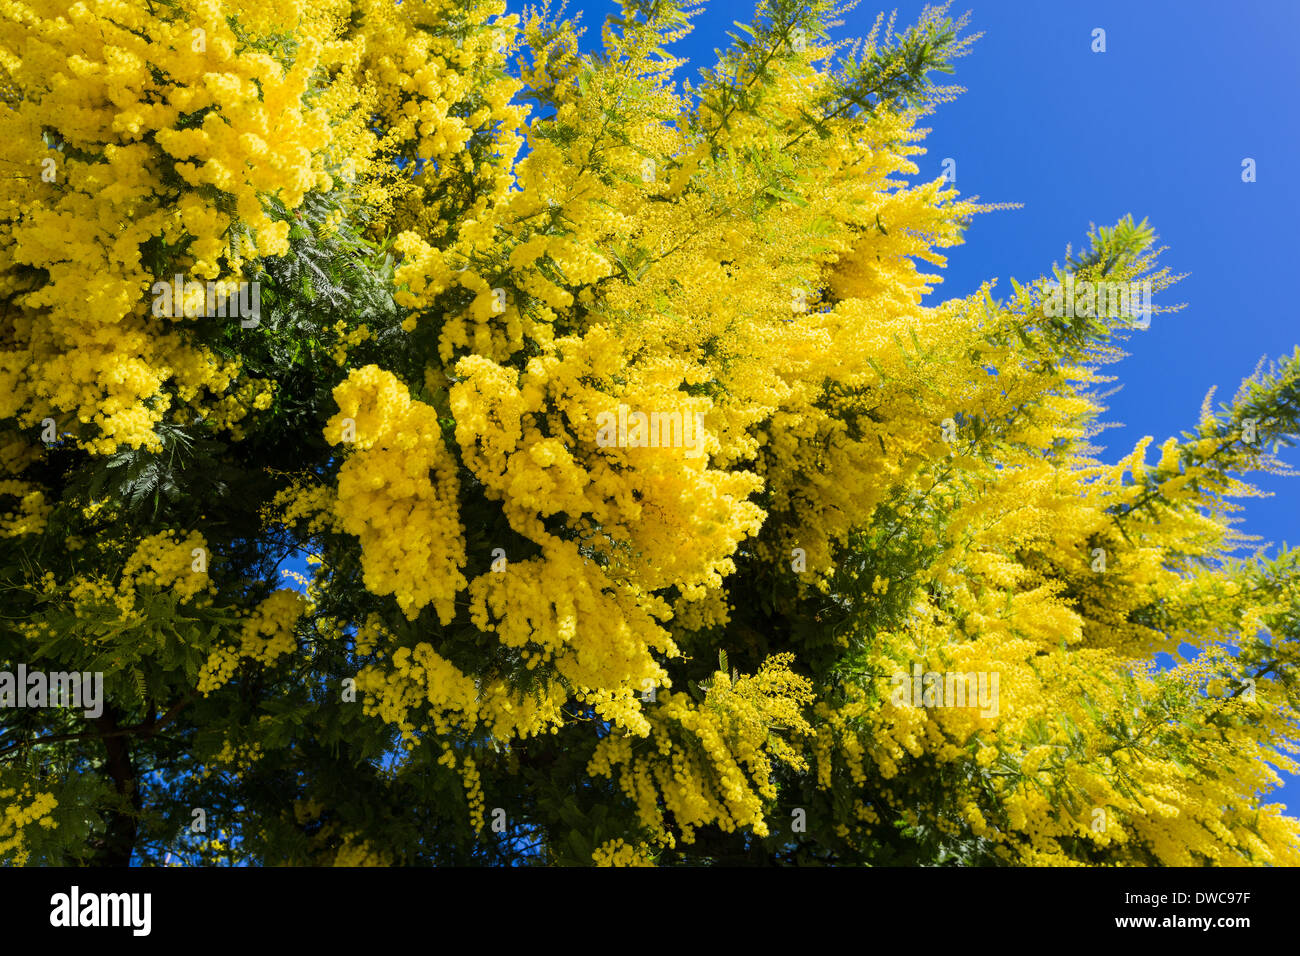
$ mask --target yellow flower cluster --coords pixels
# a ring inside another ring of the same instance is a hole
[[[335,498],[331,488],[301,479],[290,482],[289,486],[278,492],[262,516],[268,520],[274,520],[289,526],[301,526],[304,533],[310,536],[334,529],[337,522],[335,515]]]
[[[182,538],[177,531],[163,531],[140,540],[132,547],[129,541],[119,544],[122,552],[129,550],[117,581],[105,576],[74,574],[61,582],[53,572],[46,571],[40,579],[39,590],[47,600],[59,595],[66,595],[66,601],[57,602],[71,612],[74,619],[113,621],[113,634],[124,635],[146,619],[140,599],[140,589],[177,595],[182,603],[199,607],[211,605],[214,586],[205,569],[209,558],[202,535],[194,531]],[[54,633],[54,625],[47,620],[39,619],[18,624],[22,632],[33,638]],[[100,509],[92,505],[87,511],[94,513]],[[69,550],[77,550],[79,545],[73,544]]]
[[[854,841],[901,814],[948,834],[975,834],[995,843],[1003,860],[1022,865],[1060,865],[1073,861],[1079,840],[1122,860],[1179,865],[1293,864],[1298,827],[1278,805],[1238,811],[1242,793],[1264,791],[1275,779],[1267,764],[1292,765],[1248,727],[1288,725],[1296,716],[1287,702],[1223,696],[1221,674],[1235,659],[1206,640],[1275,612],[1233,581],[1203,571],[1190,576],[1169,566],[1167,554],[1178,540],[1211,550],[1224,540],[1225,528],[1189,501],[1185,509],[1128,516],[1122,537],[1107,509],[1142,494],[1124,475],[1142,472],[1143,440],[1134,454],[1113,469],[1078,460],[1068,469],[1030,460],[979,475],[979,493],[962,499],[946,524],[948,546],[927,571],[947,599],[942,607],[923,593],[915,599],[906,627],[873,635],[870,670],[883,675],[874,686],[850,686],[847,701],[815,708],[817,785],[831,790],[846,777],[860,789],[872,778],[878,801],[870,816],[853,814],[839,823]],[[999,678],[993,714],[972,706],[919,706],[894,700],[890,677],[909,673],[914,662],[924,671]],[[1203,649],[1200,657],[1163,675],[1137,665],[1166,646],[1164,634],[1144,623],[1142,610],[1158,600],[1168,614],[1202,622],[1179,637]],[[927,761],[964,764],[973,783],[932,802],[892,782]],[[1169,752],[1186,747],[1224,772],[1213,776],[1198,772]],[[936,468],[918,481],[922,498],[949,480]],[[1128,726],[1128,742],[1116,747],[1114,727]],[[1212,716],[1215,732],[1196,732]],[[998,387],[1018,390],[1014,375]],[[1078,412],[1061,406],[1062,422]],[[1163,460],[1177,457],[1166,443]]]
[[[215,767],[228,767],[236,771],[247,769],[264,755],[262,745],[256,742],[246,743],[238,743],[226,738],[221,749],[212,759],[212,764],[201,773],[201,777],[210,777]]]
[[[593,864],[598,867],[654,867],[651,847],[645,841],[632,846],[619,837],[601,844],[593,851],[592,858]]]
[[[244,280],[250,259],[288,254],[290,222],[269,209],[272,198],[291,214],[310,192],[330,192],[342,178],[360,199],[393,213],[392,198],[439,191],[436,165],[414,179],[398,170],[394,155],[442,160],[460,156],[469,137],[488,127],[518,148],[524,109],[509,102],[518,84],[499,75],[504,50],[485,29],[467,43],[426,30],[429,19],[454,15],[468,29],[502,13],[503,4],[412,1],[400,6],[378,0],[261,3],[250,0],[185,0],[141,9],[113,0],[91,0],[70,11],[56,0],[8,0],[0,17],[0,63],[5,67],[5,110],[0,111],[0,161],[20,183],[0,196],[0,301],[9,302],[13,331],[0,345],[0,416],[31,425],[50,415],[84,447],[104,455],[125,446],[159,448],[155,427],[170,414],[188,422],[199,415],[241,437],[235,423],[251,409],[266,408],[268,395],[239,392],[240,366],[183,336],[185,309],[155,315],[147,297],[155,282],[178,275],[223,287]],[[493,193],[506,190],[511,149],[484,173]],[[343,212],[336,209],[323,228],[337,229]],[[507,37],[515,20],[503,17],[496,26]],[[27,278],[35,269],[49,276],[39,287]],[[462,108],[471,98],[483,106],[471,112]],[[167,248],[170,260],[158,261],[156,249]]]
[[[49,829],[57,826],[52,814],[58,802],[52,793],[44,792],[35,792],[28,787],[0,788],[0,859],[17,866],[26,865],[31,852],[24,847],[23,829],[34,825]]]
[[[154,315],[147,290],[179,273],[194,281],[240,282],[248,258],[286,254],[289,223],[267,215],[266,198],[276,196],[290,210],[310,191],[331,189],[332,125],[342,125],[363,98],[346,76],[329,98],[312,102],[321,72],[347,64],[352,46],[338,41],[340,2],[256,4],[245,0],[185,0],[153,9],[107,0],[93,0],[70,9],[56,0],[12,0],[0,18],[0,59],[6,66],[8,108],[0,112],[0,161],[20,182],[0,196],[0,297],[10,304],[13,332],[0,347],[0,416],[31,424],[51,415],[85,447],[106,455],[121,445],[158,448],[154,427],[171,411],[187,405],[219,422],[241,416],[226,393],[238,378],[240,366],[186,340],[177,325],[185,316]],[[147,251],[163,242],[177,259],[156,266]],[[290,57],[279,39],[287,30],[299,35]],[[49,276],[39,287],[22,277],[35,268]],[[354,139],[360,161],[374,144]]]
[[[590,546],[608,558],[610,576],[632,582],[645,593],[676,586],[688,600],[699,600],[735,568],[732,558],[740,541],[758,532],[763,512],[747,498],[762,485],[755,475],[710,467],[708,452],[718,447],[713,435],[698,426],[712,410],[708,400],[689,398],[681,387],[697,382],[699,373],[665,360],[644,371],[644,379],[612,393],[593,384],[625,367],[622,346],[614,335],[597,327],[583,338],[556,340],[556,354],[530,359],[522,376],[476,354],[460,360],[450,398],[463,461],[483,485],[489,498],[500,500],[512,528],[554,555],[554,536],[544,529],[545,519],[561,514],[573,531],[590,536]],[[630,447],[613,432],[620,405],[676,419],[681,429],[662,428],[658,447]],[[608,428],[612,442],[602,441],[602,426]]]
[[[358,629],[356,640],[357,653],[364,655],[377,653],[382,662],[362,668],[356,678],[358,690],[364,693],[363,710],[397,726],[406,741],[414,741],[417,730],[433,729],[443,736],[455,729],[472,731],[480,725],[498,740],[532,736],[560,725],[563,693],[546,695],[541,699],[513,694],[502,679],[475,682],[435,652],[428,642],[392,650],[394,637],[373,616]],[[384,664],[381,659],[391,653],[391,660]]]
[[[665,671],[654,659],[653,652],[675,657],[679,651],[653,615],[667,616],[665,606],[610,578],[601,568],[583,557],[573,543],[555,541],[546,548],[541,558],[513,563],[506,574],[487,572],[477,577],[470,587],[471,618],[480,630],[495,633],[502,646],[518,650],[529,669],[545,665],[563,677],[569,686],[576,687],[579,701],[588,693],[599,714],[642,735],[648,729],[633,693],[664,684]]]
[[[237,643],[218,647],[213,650],[200,671],[197,689],[206,696],[230,681],[241,660],[250,660],[269,667],[278,660],[296,649],[294,631],[298,621],[307,608],[307,599],[298,591],[291,589],[278,589],[257,605],[243,623]]]
[[[17,537],[21,535],[40,533],[44,528],[51,508],[45,499],[44,492],[32,483],[18,480],[0,480],[0,498],[4,497],[17,499],[16,505],[10,510],[0,511],[0,537]]]
[[[793,654],[778,654],[767,659],[757,673],[734,680],[722,671],[715,673],[703,705],[697,705],[687,694],[665,694],[648,710],[652,729],[650,747],[634,749],[631,735],[614,733],[599,742],[587,768],[590,775],[616,777],[622,792],[636,804],[639,822],[666,845],[675,845],[675,837],[665,824],[664,810],[672,814],[674,828],[686,843],[693,842],[696,828],[713,823],[726,833],[747,826],[756,836],[767,836],[766,805],[777,796],[772,780],[775,763],[798,770],[807,767],[796,739],[813,735],[813,729],[801,712],[813,698],[811,682],[789,670]]]
[[[271,665],[280,657],[292,652],[296,647],[293,635],[294,627],[306,608],[306,600],[300,592],[290,589],[280,589],[275,591],[257,606],[243,625],[240,644],[240,655],[266,665]]]
[[[412,399],[397,377],[372,365],[352,372],[333,392],[340,411],[326,424],[325,435],[333,443],[347,442],[354,447],[339,472],[337,514],[343,530],[360,538],[366,587],[376,594],[392,594],[407,617],[413,620],[422,608],[432,603],[444,625],[454,617],[453,599],[468,584],[461,570],[466,564],[463,526],[459,523],[457,466],[444,444],[435,409]]]
[[[379,156],[399,155],[410,161],[430,160],[414,178],[392,167],[374,172],[396,203],[394,219],[400,227],[417,223],[438,230],[446,228],[445,218],[456,202],[438,187],[469,168],[485,195],[503,195],[510,184],[508,169],[522,141],[517,132],[527,111],[511,100],[521,84],[503,74],[506,47],[518,18],[504,15],[504,0],[411,0],[398,5],[381,0],[357,0],[364,42],[356,51],[356,73],[363,78],[372,115],[361,130],[376,126],[384,131],[376,149]],[[500,154],[476,170],[467,162],[466,145],[472,136],[490,129]],[[456,36],[427,29],[427,23],[457,22]],[[481,29],[492,20],[492,29]]]
[[[357,689],[365,694],[364,710],[398,726],[408,736],[415,730],[408,715],[413,708],[427,709],[436,732],[446,734],[455,723],[472,722],[477,710],[477,692],[474,681],[460,672],[455,666],[438,655],[428,643],[419,643],[414,649],[403,647],[394,652],[389,671],[374,666],[363,668],[357,675]],[[358,636],[358,648],[370,649],[378,636],[372,633],[364,640]]]
[[[473,830],[478,832],[484,826],[485,816],[485,804],[481,784],[481,777],[471,756],[467,755],[461,757],[459,770],[468,803],[470,823]],[[453,770],[457,769],[457,754],[445,740],[442,745],[442,753],[438,759],[438,764]]]
[[[137,586],[172,591],[186,601],[205,591],[211,592],[214,588],[207,570],[211,558],[202,535],[197,532],[191,532],[183,538],[175,531],[164,531],[141,540],[125,565],[122,576],[122,590],[129,591]]]
[[[340,322],[335,325],[334,330],[339,337],[339,342],[331,353],[335,363],[341,366],[347,362],[348,349],[365,341],[371,337],[371,333],[368,327],[364,325],[360,325],[351,330],[347,329],[346,323]]]

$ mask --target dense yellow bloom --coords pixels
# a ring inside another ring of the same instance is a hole
[[[57,825],[51,815],[58,803],[53,794],[45,792],[34,792],[27,788],[0,787],[0,858],[11,859],[18,866],[26,864],[29,854],[24,848],[24,828],[35,826],[51,829]]]
[[[713,823],[726,833],[745,826],[761,837],[768,834],[763,802],[776,796],[771,780],[774,762],[800,769],[806,766],[797,739],[813,731],[801,714],[801,707],[812,699],[810,682],[788,671],[791,655],[777,655],[767,660],[757,674],[734,681],[724,672],[716,673],[703,706],[696,706],[686,694],[666,694],[649,710],[653,747],[635,751],[629,735],[612,735],[599,742],[588,769],[592,775],[615,776],[621,789],[637,806],[640,823],[666,845],[675,845],[674,835],[666,828],[663,810],[670,812],[683,842],[692,843],[696,827]]]
[[[294,590],[281,589],[274,592],[258,605],[244,621],[237,641],[229,645],[223,645],[212,651],[199,676],[198,690],[207,695],[230,680],[241,660],[248,660],[268,666],[295,650],[294,630],[298,620],[305,611],[307,603],[302,594]]]
[[[213,587],[207,569],[209,558],[202,535],[194,531],[182,539],[174,532],[163,532],[142,540],[126,563],[123,572],[123,585],[129,587],[149,586],[160,589],[169,589],[186,599]]]
[[[406,615],[413,619],[422,607],[432,603],[445,625],[454,616],[453,599],[468,584],[460,570],[465,566],[463,530],[456,509],[459,485],[453,463],[443,443],[436,411],[423,403],[411,401],[406,390],[394,376],[371,365],[353,372],[334,392],[341,411],[325,428],[331,441],[355,443],[356,449],[340,471],[336,514],[344,530],[360,538],[368,588],[379,594],[393,594]]]
[[[108,672],[113,720],[149,748],[161,721],[199,720],[193,772],[207,780],[300,780],[242,839],[320,864],[391,865],[381,832],[413,833],[384,800],[430,799],[417,824],[475,838],[475,853],[508,855],[526,831],[486,826],[505,782],[537,788],[525,803],[551,857],[603,866],[648,865],[733,841],[865,859],[923,834],[989,863],[1300,864],[1300,823],[1260,800],[1300,750],[1293,653],[1294,575],[1221,561],[1238,544],[1225,499],[1253,492],[1230,473],[1264,460],[1241,420],[1204,415],[1196,433],[1101,463],[1091,448],[1114,330],[1065,329],[1045,317],[1041,284],[994,303],[991,284],[965,299],[926,303],[976,206],[940,180],[917,182],[927,96],[890,95],[891,76],[848,79],[825,55],[767,33],[760,65],[730,56],[697,87],[678,86],[666,45],[686,34],[690,14],[669,1],[607,24],[602,58],[581,54],[575,25],[493,0],[0,0],[0,399],[0,543],[22,613],[3,615],[6,649]],[[26,861],[64,792],[2,779],[0,859]],[[1070,265],[1080,273],[1171,280],[1132,226],[1134,253]],[[354,761],[365,807],[343,795],[336,761]],[[241,842],[223,834],[195,851],[225,861]],[[864,69],[892,49],[876,30],[865,42]],[[1160,673],[1149,662],[1187,645],[1197,654]],[[306,553],[311,576],[279,564]]]
[[[593,851],[592,860],[593,864],[599,867],[644,867],[653,866],[650,848],[647,844],[641,843],[634,846],[627,843],[619,837],[601,845]]]

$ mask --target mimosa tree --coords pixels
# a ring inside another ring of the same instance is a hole
[[[1124,219],[1012,294],[924,303],[977,205],[942,180],[916,182],[920,119],[956,92],[933,82],[975,39],[941,7],[901,34],[881,19],[862,41],[833,41],[843,11],[827,0],[765,0],[716,65],[689,83],[667,46],[687,32],[695,3],[628,0],[585,54],[574,23],[544,8],[509,15],[500,0],[0,0],[0,663],[7,672],[103,674],[101,710],[0,690],[0,860],[22,863],[490,864],[495,863],[1297,864],[1297,822],[1264,799],[1297,746],[1297,551],[1244,555],[1231,503],[1300,431],[1300,353],[1255,371],[1235,397],[1148,456],[1148,438],[1116,463],[1097,457],[1100,368],[1144,321],[1140,296],[1173,284],[1147,223]]]

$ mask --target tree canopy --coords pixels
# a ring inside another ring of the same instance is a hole
[[[1149,438],[1116,463],[1098,457],[1105,366],[1148,316],[1137,303],[1175,283],[1148,224],[1125,217],[1024,285],[926,305],[945,255],[983,206],[941,179],[915,183],[925,116],[959,91],[936,82],[977,38],[944,5],[903,30],[881,17],[866,37],[839,40],[845,8],[827,0],[766,0],[694,81],[669,51],[700,7],[690,0],[625,0],[586,53],[575,22],[546,6],[515,14],[491,0],[0,0],[0,665],[7,673],[103,675],[99,713],[0,680],[0,861],[21,864],[870,864],[1297,865],[1299,824],[1265,799],[1297,748],[1297,550],[1253,552],[1234,515],[1251,471],[1286,472],[1276,454],[1300,433],[1300,351],[1260,368],[1148,461]]]

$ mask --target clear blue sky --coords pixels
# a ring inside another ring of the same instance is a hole
[[[1262,356],[1288,355],[1300,341],[1300,321],[1278,300],[1295,271],[1293,240],[1300,188],[1295,174],[1300,142],[1291,100],[1300,83],[1294,40],[1300,33],[1300,3],[1293,0],[1090,0],[1086,4],[1053,0],[972,0],[952,6],[955,13],[972,10],[971,29],[985,35],[942,82],[961,84],[968,91],[930,116],[920,179],[937,178],[945,156],[957,160],[957,188],[986,202],[1020,202],[1024,208],[976,216],[965,245],[953,249],[936,297],[966,295],[987,278],[998,278],[996,296],[1010,293],[1009,277],[1030,281],[1064,260],[1065,244],[1084,245],[1090,222],[1108,226],[1127,213],[1150,220],[1167,250],[1160,261],[1188,277],[1156,299],[1156,304],[1188,303],[1179,314],[1153,316],[1151,328],[1130,340],[1130,357],[1105,369],[1124,387],[1109,399],[1108,421],[1124,424],[1100,436],[1108,461],[1124,455],[1145,434],[1160,440],[1194,426],[1207,389],[1217,384],[1216,401],[1228,401]],[[1300,544],[1300,480],[1259,476],[1255,484],[1275,495],[1246,501],[1244,528],[1268,542]],[[686,76],[717,61],[713,50],[726,46],[733,21],[751,19],[753,3],[714,0],[695,21],[695,31],[672,50],[689,61]],[[609,0],[576,0],[567,12],[583,11],[585,49],[599,42],[599,27],[616,6]],[[837,35],[866,35],[882,7],[863,0]],[[1300,778],[1271,796],[1300,813]],[[923,2],[897,3],[900,27],[917,21]],[[1257,182],[1242,183],[1242,159],[1255,159]],[[1092,31],[1106,30],[1106,53],[1092,53]]]

